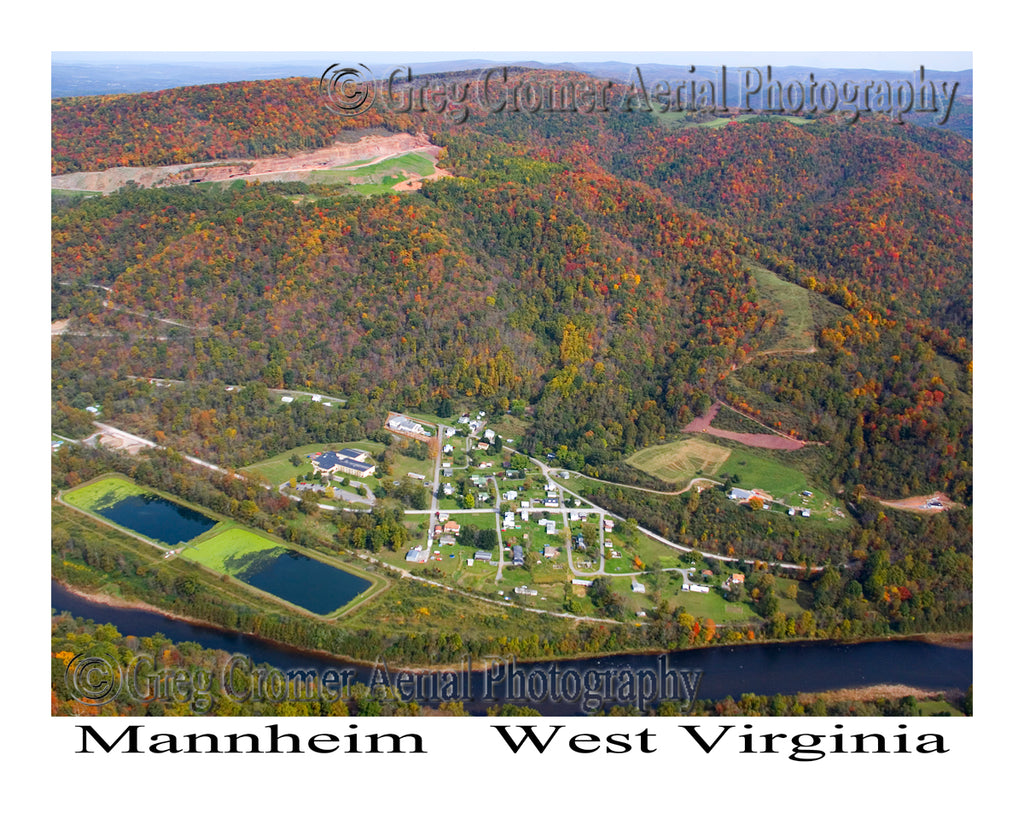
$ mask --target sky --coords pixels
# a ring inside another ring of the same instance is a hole
[[[731,65],[744,64],[825,68],[868,68],[884,70],[913,70],[922,65],[933,70],[962,70],[972,68],[972,53],[967,51],[609,51],[390,51],[354,50],[337,52],[309,51],[52,51],[52,62],[78,62],[102,64],[142,63],[231,62],[289,63],[330,61],[346,55],[363,61],[392,63],[412,59],[418,62],[446,61],[464,59],[484,59],[498,62],[532,60],[549,63],[569,62],[614,61],[629,63],[659,63],[673,65]]]

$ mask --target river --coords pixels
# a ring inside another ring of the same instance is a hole
[[[440,699],[466,699],[469,712],[482,713],[494,702],[512,702],[536,708],[546,715],[581,713],[581,703],[587,692],[607,706],[616,702],[646,705],[676,691],[691,692],[706,700],[752,693],[764,695],[827,691],[883,684],[897,684],[932,690],[967,689],[972,683],[973,649],[938,645],[918,640],[890,640],[851,644],[822,641],[709,647],[656,655],[622,655],[591,659],[519,664],[507,660],[488,669],[476,663],[461,673],[424,675],[421,691],[450,691]],[[322,676],[328,670],[343,670],[353,682],[379,681],[384,667],[330,659],[249,636],[184,622],[157,613],[100,604],[51,583],[52,608],[98,622],[113,624],[123,634],[141,637],[160,633],[177,642],[193,641],[207,648],[218,649],[284,670],[311,670]]]

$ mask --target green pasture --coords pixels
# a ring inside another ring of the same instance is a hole
[[[794,283],[786,281],[771,271],[757,265],[749,260],[745,260],[745,268],[756,280],[760,304],[777,309],[782,312],[781,335],[768,349],[807,349],[814,345],[814,326],[810,303],[810,294],[806,289]]]
[[[359,186],[360,192],[375,193],[389,189],[395,184],[410,176],[428,176],[434,173],[436,169],[434,163],[424,155],[416,153],[410,153],[360,167],[343,167],[311,171],[309,175],[309,182],[332,185],[341,185],[345,184]]]
[[[59,198],[80,199],[104,195],[101,191],[81,190],[65,189],[51,188],[51,194],[53,198]]]

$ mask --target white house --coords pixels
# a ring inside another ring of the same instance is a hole
[[[391,430],[400,434],[422,436],[428,435],[425,428],[420,424],[402,415],[395,415],[388,420],[387,425]]]

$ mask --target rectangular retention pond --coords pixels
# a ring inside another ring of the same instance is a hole
[[[240,527],[234,527],[218,533],[192,546],[183,553],[183,557],[201,564],[221,574],[227,574],[245,583],[316,614],[326,615],[342,607],[371,586],[371,582],[358,575],[300,553],[260,534]]]
[[[141,487],[124,478],[110,477],[71,491],[64,496],[67,502],[79,508],[84,509],[143,536],[172,546],[187,542],[212,529],[219,522],[204,514]]]

